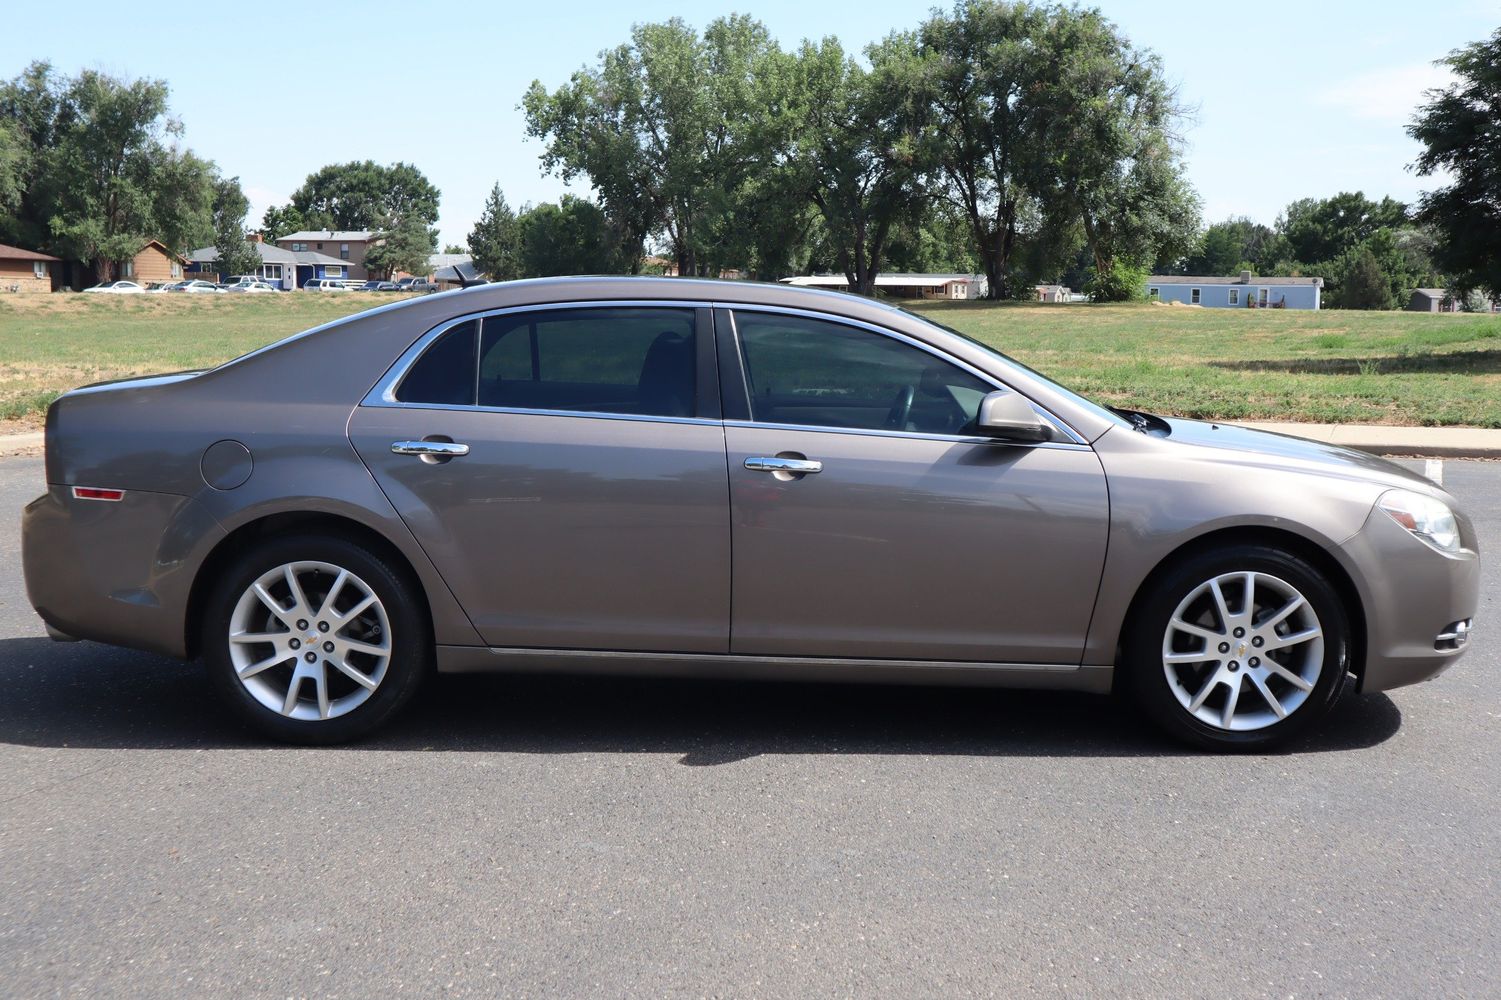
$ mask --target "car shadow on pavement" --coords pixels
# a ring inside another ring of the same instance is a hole
[[[724,764],[765,754],[887,754],[1070,757],[1172,756],[1198,753],[1161,735],[1120,698],[1062,692],[865,685],[517,675],[433,677],[404,715],[352,749],[537,753],[673,753],[687,766]],[[200,666],[91,643],[59,644],[43,638],[0,639],[0,742],[29,746],[140,749],[242,748],[266,745],[217,702]],[[1288,752],[1317,753],[1363,749],[1383,743],[1398,731],[1403,717],[1390,698],[1380,695],[1346,698],[1318,732]]]

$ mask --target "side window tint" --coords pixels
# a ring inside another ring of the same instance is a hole
[[[396,393],[396,399],[401,402],[461,406],[473,406],[475,401],[478,321],[470,320],[455,326],[445,333],[423,353],[401,381]]]
[[[691,310],[658,308],[550,309],[485,318],[481,344],[478,399],[481,405],[531,409],[685,417],[695,414],[695,317]]]
[[[771,313],[737,312],[735,316],[748,383],[753,420],[761,422],[859,429],[879,429],[927,433],[960,434],[972,432],[982,398],[995,387],[989,383],[928,352],[880,334],[827,321]]]

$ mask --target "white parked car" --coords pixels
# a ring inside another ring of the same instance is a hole
[[[268,283],[263,281],[251,281],[249,282],[241,282],[223,287],[223,291],[230,293],[275,293],[276,289]]]
[[[196,279],[179,282],[170,288],[170,292],[193,294],[217,294],[222,290],[213,283],[206,280]]]
[[[85,293],[134,294],[142,293],[146,290],[140,285],[134,282],[125,280],[116,280],[118,281],[107,282],[85,289]]]
[[[325,279],[311,279],[303,286],[302,291],[321,292],[348,292],[349,290],[342,279]]]
[[[145,289],[146,293],[151,294],[164,294],[170,291],[178,282],[172,280],[167,282],[152,282],[148,283]]]

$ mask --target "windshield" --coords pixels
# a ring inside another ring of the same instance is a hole
[[[1042,382],[1077,405],[1118,425],[1132,427],[1131,422],[1112,410],[1081,395],[1025,364],[1020,362],[990,345],[972,336],[925,316],[906,310],[901,310],[906,314],[955,336],[1014,367],[1022,370]]]

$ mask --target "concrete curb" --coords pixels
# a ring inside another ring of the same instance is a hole
[[[1234,422],[1241,426],[1282,434],[1388,456],[1501,459],[1501,429],[1462,427],[1420,427],[1352,424],[1318,424],[1263,422]]]
[[[1416,427],[1346,424],[1319,424],[1264,422],[1234,422],[1240,426],[1308,439],[1383,455],[1423,457],[1474,458],[1501,459],[1501,429],[1461,427]],[[44,443],[44,433],[37,432],[0,436],[0,457],[41,454]]]

